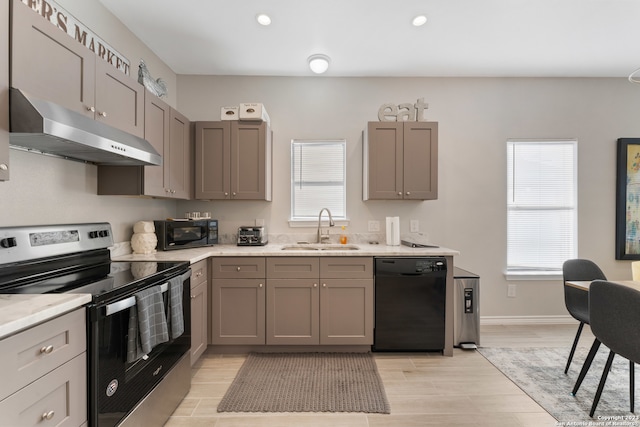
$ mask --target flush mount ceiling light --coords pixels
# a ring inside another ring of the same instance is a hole
[[[424,15],[418,15],[412,20],[412,24],[417,27],[424,25],[427,21],[427,17]]]
[[[308,59],[309,66],[312,71],[317,74],[321,74],[327,71],[329,65],[330,59],[329,57],[323,54],[313,54]]]
[[[255,16],[258,23],[264,26],[267,26],[271,24],[271,19],[268,15],[264,14],[259,14]]]

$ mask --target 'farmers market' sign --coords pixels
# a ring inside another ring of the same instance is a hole
[[[128,75],[130,72],[130,61],[116,51],[65,10],[52,0],[20,0],[27,6],[61,30],[92,51],[99,57],[112,65],[119,70]]]

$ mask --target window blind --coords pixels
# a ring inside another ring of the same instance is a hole
[[[346,219],[346,169],[345,164],[346,152],[346,141],[305,141],[293,140],[292,145],[291,160],[291,195],[292,199],[291,208],[291,220],[303,220],[316,219],[321,209],[326,207],[330,210],[334,219]]]
[[[574,139],[565,141],[507,141],[508,171],[507,206],[508,213],[507,248],[507,271],[561,271],[563,262],[568,259],[577,257],[577,143]]]

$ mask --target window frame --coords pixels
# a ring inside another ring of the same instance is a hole
[[[294,212],[295,208],[295,189],[296,181],[294,176],[295,166],[295,147],[300,144],[319,145],[340,145],[342,148],[342,174],[343,178],[342,185],[342,197],[339,203],[342,204],[343,215],[336,212],[332,211],[332,216],[336,224],[341,225],[348,225],[347,208],[347,168],[346,161],[347,139],[326,139],[318,138],[316,139],[292,139],[290,146],[290,192],[290,210],[289,223],[290,227],[301,227],[316,226],[318,222],[317,214],[306,216],[298,215]],[[318,214],[324,206],[318,208]],[[328,216],[325,214],[323,220]]]
[[[572,171],[568,171],[572,179],[566,188],[571,194],[571,200],[566,203],[553,206],[541,204],[524,207],[510,203],[509,196],[513,194],[513,174],[509,158],[507,158],[507,180],[506,202],[507,224],[505,274],[507,280],[562,280],[562,269],[561,265],[555,268],[550,266],[545,268],[537,267],[530,267],[518,268],[509,265],[510,253],[510,229],[511,211],[553,211],[570,210],[571,225],[566,229],[570,230],[572,241],[569,245],[570,249],[566,259],[577,257],[578,244],[578,139],[564,139],[560,138],[550,139],[544,139],[507,139],[507,157],[511,151],[510,147],[524,144],[535,145],[568,144],[572,147],[573,155],[571,162]]]

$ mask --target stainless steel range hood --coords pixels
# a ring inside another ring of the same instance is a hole
[[[32,97],[15,88],[10,89],[10,145],[27,149],[103,165],[162,165],[162,157],[148,141],[95,120],[51,102]]]

